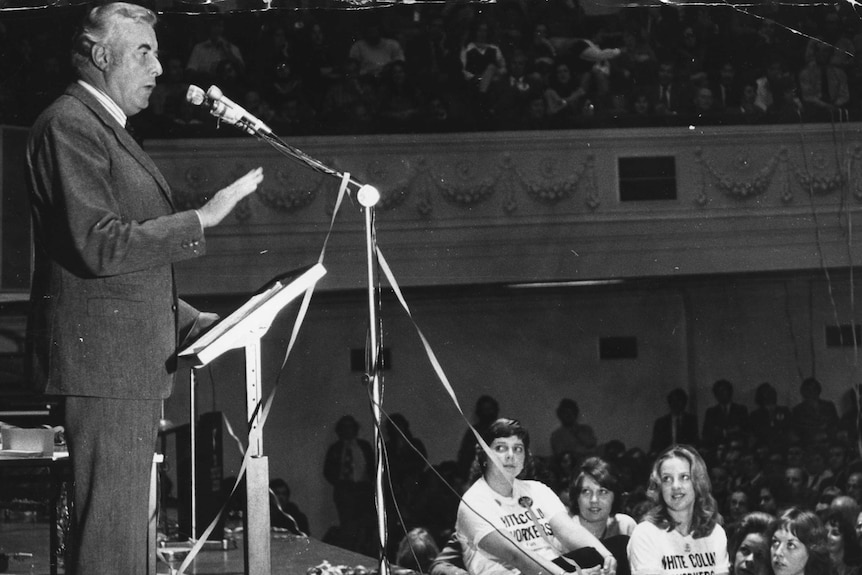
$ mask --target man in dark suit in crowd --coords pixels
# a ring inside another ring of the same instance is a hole
[[[338,440],[329,446],[325,456],[323,473],[326,480],[333,485],[333,497],[339,519],[339,531],[334,539],[330,533],[329,540],[339,546],[362,553],[372,554],[374,550],[374,489],[372,480],[374,473],[374,454],[371,444],[358,436],[360,424],[351,415],[345,415],[338,420],[335,429]]]
[[[652,111],[657,115],[672,115],[691,111],[691,93],[684,84],[678,81],[676,77],[676,67],[674,61],[669,59],[663,59],[659,64],[654,83],[648,89]]]
[[[155,13],[136,5],[112,2],[90,10],[73,42],[73,63],[79,79],[35,121],[26,150],[30,198],[34,225],[35,263],[27,334],[32,382],[42,391],[66,396],[65,429],[74,475],[74,535],[65,570],[73,575],[148,574],[148,526],[149,480],[162,404],[173,386],[173,357],[182,338],[215,321],[216,315],[199,312],[177,297],[172,263],[205,254],[204,229],[218,224],[242,198],[253,192],[263,178],[260,167],[218,192],[201,209],[176,212],[168,184],[155,165],[125,129],[126,119],[146,108],[157,77],[162,71],[154,29]]]
[[[733,387],[731,383],[723,378],[713,384],[712,391],[717,404],[706,409],[702,437],[703,443],[713,448],[716,444],[733,439],[746,440],[748,421],[748,411],[746,407],[733,402]]]
[[[655,420],[650,450],[652,454],[656,454],[670,445],[679,444],[697,445],[698,441],[698,426],[696,416],[685,411],[688,399],[687,393],[682,388],[676,388],[667,394],[667,403],[671,412]]]
[[[800,384],[800,393],[803,400],[792,408],[792,421],[795,432],[804,444],[809,446],[826,441],[826,445],[835,435],[839,419],[835,405],[832,401],[820,399],[822,388],[820,383],[815,377],[808,377]]]
[[[722,112],[738,109],[742,102],[742,84],[737,74],[736,68],[733,63],[729,61],[724,61],[718,71],[718,74],[710,86],[713,93],[716,110]]]

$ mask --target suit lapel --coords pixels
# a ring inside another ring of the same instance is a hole
[[[148,154],[145,153],[140,146],[124,128],[115,128],[114,130],[119,140],[131,155],[151,174],[158,184],[163,196],[173,211],[175,209],[172,199],[169,185]]]
[[[67,90],[67,94],[78,99],[88,107],[100,119],[107,129],[113,132],[120,143],[127,151],[133,157],[147,170],[158,184],[163,197],[173,211],[175,211],[169,184],[148,155],[142,149],[125,128],[119,125],[112,115],[85,89],[77,84],[72,84]]]

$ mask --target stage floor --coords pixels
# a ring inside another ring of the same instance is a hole
[[[362,566],[370,571],[379,569],[378,560],[327,544],[315,539],[274,533],[271,542],[271,561],[273,574],[305,575],[309,569],[326,561],[333,565]],[[0,518],[0,552],[9,555],[17,553],[32,554],[32,558],[25,557],[11,558],[7,575],[49,575],[49,524],[43,521],[10,521]],[[204,550],[198,554],[187,573],[198,575],[242,575],[244,571],[243,540],[238,538],[236,548],[225,551]],[[167,566],[160,563],[157,570],[160,575],[169,573]]]

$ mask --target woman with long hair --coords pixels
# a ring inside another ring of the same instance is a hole
[[[856,537],[855,527],[850,517],[845,511],[838,509],[831,509],[823,518],[823,522],[826,529],[826,545],[831,560],[831,575],[858,575],[860,571],[860,562],[862,562],[862,549]]]
[[[636,526],[635,519],[620,512],[622,493],[617,476],[610,464],[599,457],[590,457],[581,465],[580,472],[571,484],[569,492],[570,510],[574,520],[597,538],[613,553],[617,560],[617,575],[630,575],[630,570],[626,550],[630,536]]]
[[[724,575],[730,571],[726,535],[720,524],[721,518],[712,494],[706,463],[695,449],[686,445],[674,445],[664,450],[656,459],[649,478],[648,495],[654,504],[631,535],[628,547],[628,556],[633,575],[665,575],[697,572],[706,575]]]
[[[572,521],[565,506],[551,488],[537,481],[526,479],[531,468],[530,439],[528,432],[517,420],[497,419],[483,437],[490,450],[489,454],[481,445],[477,450],[471,476],[475,480],[464,495],[458,510],[456,531],[463,550],[465,563],[470,575],[556,575],[575,570],[574,565],[561,559],[560,555],[590,546],[602,556],[601,575],[615,575],[616,560],[607,548],[584,528]]]
[[[771,523],[767,536],[770,542],[771,564],[775,575],[828,575],[830,568],[830,560],[826,542],[826,531],[821,521],[815,513],[792,506]]]

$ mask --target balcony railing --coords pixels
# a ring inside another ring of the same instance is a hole
[[[838,125],[696,126],[670,128],[299,138],[288,143],[326,164],[381,189],[382,199],[376,210],[377,242],[405,286],[598,279],[844,267],[862,259],[853,236],[862,197],[862,144],[859,123]],[[242,138],[149,141],[146,147],[171,182],[181,206],[194,207],[249,168],[264,165],[265,180],[259,192],[240,206],[229,220],[208,234],[208,256],[182,265],[180,280],[185,293],[231,293],[251,290],[279,272],[316,261],[330,222],[339,181],[284,157],[256,139]],[[330,271],[321,285],[325,290],[361,287],[364,276],[364,221],[359,204],[348,202],[337,216],[325,263]]]

